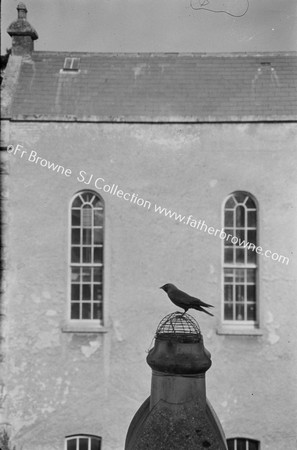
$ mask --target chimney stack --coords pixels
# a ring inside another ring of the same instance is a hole
[[[18,17],[16,21],[12,22],[10,26],[8,27],[7,32],[12,38],[12,55],[23,56],[27,55],[31,55],[34,48],[34,40],[38,39],[38,35],[34,28],[32,27],[26,19],[27,15],[27,9],[25,3],[19,3],[17,7]]]
[[[198,324],[194,318],[188,314],[176,312],[165,317],[159,324],[155,337],[155,344],[147,356],[147,362],[152,369],[151,395],[141,406],[132,420],[126,438],[125,450],[205,450],[227,450],[227,446],[223,431],[219,421],[206,396],[205,373],[211,366],[211,355],[204,347],[202,335]]]

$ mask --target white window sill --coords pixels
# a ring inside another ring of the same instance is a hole
[[[243,335],[248,336],[246,335],[255,336],[259,336],[263,335],[263,331],[261,329],[251,325],[245,325],[247,324],[242,325],[232,324],[233,325],[227,324],[223,324],[218,327],[216,331],[218,335]]]
[[[78,321],[79,322],[70,323],[70,322],[63,324],[61,330],[66,333],[107,333],[109,330],[109,328],[98,323],[84,323],[86,322],[81,323]]]

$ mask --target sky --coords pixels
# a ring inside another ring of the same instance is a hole
[[[35,42],[35,50],[105,52],[232,52],[297,51],[297,0],[24,0],[28,10],[27,19],[37,32],[40,38]],[[16,8],[20,0],[2,0],[1,23],[1,54],[5,53],[5,49],[11,47],[11,38],[6,32],[7,27],[17,18]]]

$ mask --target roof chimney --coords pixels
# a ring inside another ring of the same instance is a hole
[[[8,27],[7,32],[12,38],[12,55],[17,55],[21,56],[26,55],[30,55],[34,49],[34,40],[38,39],[38,35],[34,28],[32,27],[26,19],[27,13],[27,9],[25,3],[19,3],[17,7],[18,17],[16,21],[12,22],[10,26]]]
[[[185,313],[175,312],[165,317],[159,324],[155,337],[155,344],[147,356],[147,362],[152,369],[151,395],[142,405],[133,418],[126,436],[125,450],[158,450],[196,450],[200,449],[219,450],[227,450],[227,445],[221,425],[206,396],[205,379],[205,373],[211,366],[210,353],[205,349],[201,332],[198,324],[193,317]]]

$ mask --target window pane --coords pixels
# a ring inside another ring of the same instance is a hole
[[[82,270],[82,277],[83,281],[91,281],[92,268],[90,267],[83,267]]]
[[[72,303],[71,306],[71,319],[77,319],[81,318],[78,316],[80,316],[79,311],[79,303]]]
[[[245,200],[247,196],[245,193],[239,193],[241,192],[237,193],[234,196],[238,203],[244,203]]]
[[[72,204],[72,207],[77,207],[79,208],[82,204],[82,202],[80,196],[77,196],[74,200]]]
[[[237,305],[236,303],[236,320],[244,320],[244,305],[242,303],[238,303]]]
[[[236,288],[236,302],[244,302],[244,286],[242,285],[237,285]]]
[[[226,239],[224,239],[224,245],[227,246],[233,246],[233,242],[232,244],[231,240],[234,235],[234,229],[224,229],[224,231],[226,234]],[[228,235],[231,235],[231,237],[229,236],[228,238]]]
[[[234,450],[235,446],[234,448],[234,439],[229,439],[227,440],[228,450]]]
[[[245,204],[247,204],[245,205],[249,208],[253,208],[256,209],[256,206],[254,202],[251,198],[252,197],[248,197],[248,199]]]
[[[235,269],[235,281],[238,282],[244,282],[245,269]]]
[[[235,203],[232,195],[227,201],[225,205],[225,208],[233,208],[235,205]]]
[[[233,320],[233,304],[229,303],[225,303],[224,308],[224,316],[225,320]]]
[[[102,244],[103,242],[103,228],[94,228],[94,244]]]
[[[94,194],[89,192],[85,192],[81,194],[85,202],[90,202],[92,199],[94,195]]]
[[[71,287],[71,299],[74,300],[79,300],[80,298],[79,294],[80,286],[79,284],[72,284]]]
[[[77,450],[88,450],[88,443],[89,439],[87,438],[80,438],[79,441],[79,449]]]
[[[94,281],[98,281],[97,282],[101,281],[102,277],[102,267],[95,267],[94,270]]]
[[[247,301],[255,301],[256,299],[256,289],[255,285],[248,285],[247,288]]]
[[[236,236],[239,240],[240,241],[236,244],[239,246],[240,242],[242,242],[245,238],[245,231],[243,230],[236,230]]]
[[[225,275],[225,281],[228,282],[233,282],[234,276],[234,270],[232,269],[225,269],[224,273]]]
[[[233,286],[231,285],[225,285],[224,290],[224,297],[226,302],[232,302],[233,298]]]
[[[234,226],[233,221],[233,211],[225,211],[225,227],[232,227]]]
[[[248,262],[251,263],[256,263],[256,256],[257,254],[255,250],[254,252],[251,248],[249,251],[248,249]]]
[[[73,209],[72,212],[72,226],[80,226],[80,210],[77,210]]]
[[[99,210],[94,210],[94,226],[103,226],[103,209]]]
[[[247,269],[247,282],[255,282],[255,270],[253,269]]]
[[[255,304],[247,304],[247,320],[251,320],[255,321],[256,319],[256,309]]]
[[[225,262],[228,263],[232,263],[233,261],[233,248],[225,248],[224,252],[225,254]]]
[[[244,263],[244,259],[245,253],[244,249],[239,248],[239,250],[237,247],[236,252],[236,262],[239,263]]]
[[[249,440],[249,445],[248,450],[258,450],[259,448],[258,442],[254,440]]]
[[[84,228],[88,228],[92,226],[92,209],[90,205],[87,205],[83,207],[83,226]]]
[[[80,244],[80,229],[78,228],[76,229],[72,229],[71,235],[72,233],[72,244]]]
[[[256,245],[256,230],[248,230],[248,238],[247,238],[249,243],[252,243]]]
[[[239,227],[244,227],[245,225],[245,208],[242,206],[238,206],[236,209],[236,226]]]
[[[76,439],[71,439],[67,440],[67,450],[77,450],[76,443]]]
[[[92,438],[91,441],[91,450],[100,450],[101,448],[101,440],[94,438]]]
[[[72,267],[71,270],[71,281],[75,282],[73,281],[79,282],[80,280],[80,267]]]
[[[90,300],[91,298],[91,286],[88,284],[83,284],[82,289],[82,299],[85,300]]]
[[[83,229],[83,244],[86,245],[91,245],[92,241],[91,242],[92,236],[92,229],[90,228],[86,229]]]
[[[102,319],[102,313],[101,309],[102,303],[96,302],[95,302],[93,304],[93,319]]]
[[[246,450],[246,439],[241,438],[237,438],[237,450]]]
[[[100,284],[95,284],[94,287],[94,300],[102,300],[102,285]]]
[[[248,211],[248,226],[251,227],[255,227],[256,225],[256,211]]]
[[[83,262],[86,263],[90,263],[91,261],[91,253],[92,255],[91,249],[92,251],[91,247],[84,247],[83,250]]]
[[[82,303],[82,319],[91,319],[91,303]]]
[[[103,207],[103,203],[101,199],[99,197],[95,196],[94,197],[94,198],[92,202],[93,206],[96,207]]]
[[[100,263],[102,262],[103,248],[101,247],[95,247],[94,250],[94,262],[96,263]]]
[[[71,262],[78,263],[80,262],[80,247],[72,247],[71,250]]]

